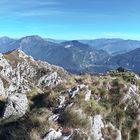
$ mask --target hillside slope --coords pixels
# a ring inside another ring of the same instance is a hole
[[[27,55],[20,50],[17,50],[0,55],[0,91],[1,89],[0,98],[0,139],[5,140],[54,140],[58,139],[65,140],[109,140],[139,140],[140,138],[140,98],[140,77],[133,73],[125,71],[113,71],[105,75],[91,75],[87,74],[81,75],[75,75],[69,74],[62,68],[40,61],[36,61],[31,57]]]
[[[136,49],[127,53],[115,56],[110,58],[109,61],[106,62],[106,65],[110,65],[110,66],[115,68],[119,67],[123,67],[137,73],[140,73],[140,48]]]

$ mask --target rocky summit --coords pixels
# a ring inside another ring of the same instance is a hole
[[[34,60],[31,56],[26,55],[25,53],[18,49],[4,54],[0,54],[0,127],[0,140],[140,140],[140,77],[134,73],[120,69],[109,72],[105,74],[89,75],[91,74],[72,75],[60,67],[52,65],[46,62]]]

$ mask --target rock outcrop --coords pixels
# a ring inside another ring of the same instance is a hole
[[[9,52],[5,54],[0,54],[0,93],[1,99],[5,99],[5,103],[2,109],[3,112],[1,114],[0,125],[1,123],[3,124],[9,122],[15,121],[21,117],[25,114],[28,108],[28,101],[26,95],[26,93],[30,91],[33,87],[37,86],[41,88],[43,83],[43,87],[47,86],[47,87],[51,86],[55,86],[59,83],[61,79],[60,77],[60,73],[65,74],[65,72],[61,67],[60,69],[56,66],[51,66],[50,64],[37,61],[36,61],[31,57],[27,55],[23,52],[20,50],[14,50],[16,51]],[[59,73],[57,73],[57,70],[59,70]]]
[[[0,96],[5,96],[5,91],[3,82],[0,78]]]
[[[100,115],[96,115],[95,117],[94,115],[93,122],[91,132],[95,140],[102,140],[103,138],[102,133],[102,129],[105,127],[104,124],[102,120],[102,116]]]
[[[48,133],[47,136],[44,137],[43,140],[54,140],[59,139],[62,135],[61,130],[59,130],[57,131],[52,128],[50,128]]]
[[[28,108],[28,100],[25,94],[21,94],[18,93],[8,96],[4,104],[3,105],[3,109],[2,107],[3,113],[1,115],[0,119],[0,123],[2,124],[11,122],[15,121],[21,117],[25,114]]]

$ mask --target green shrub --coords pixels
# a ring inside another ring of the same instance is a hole
[[[130,136],[130,140],[139,140],[139,132],[137,128],[136,128],[132,130]]]
[[[111,105],[109,99],[107,97],[103,97],[99,100],[99,104],[107,109],[107,110],[111,108]]]
[[[99,91],[101,98],[107,95],[108,94],[108,90],[104,88],[100,88],[102,89],[99,89]]]

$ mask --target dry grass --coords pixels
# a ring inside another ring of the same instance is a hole
[[[29,134],[30,140],[41,140],[40,134],[34,129],[33,128]]]
[[[41,108],[36,110],[34,110],[31,115],[30,118],[31,121],[33,126],[32,127],[36,129],[38,133],[42,136],[46,134],[47,131],[48,133],[49,128],[53,128],[55,129],[59,128],[56,126],[58,125],[54,123],[56,122],[53,122],[49,121],[49,117],[53,115],[49,110],[46,109],[48,108]]]
[[[84,113],[86,113],[88,115],[93,116],[97,114],[103,114],[105,112],[105,108],[97,103],[94,99],[91,99],[91,100],[87,102],[83,102],[82,106]]]
[[[59,120],[60,124],[64,127],[71,128],[79,128],[83,129],[87,127],[89,123],[87,117],[84,116],[86,115],[79,115],[81,114],[77,112],[79,111],[74,110],[74,108],[68,108],[61,114],[60,121]]]

